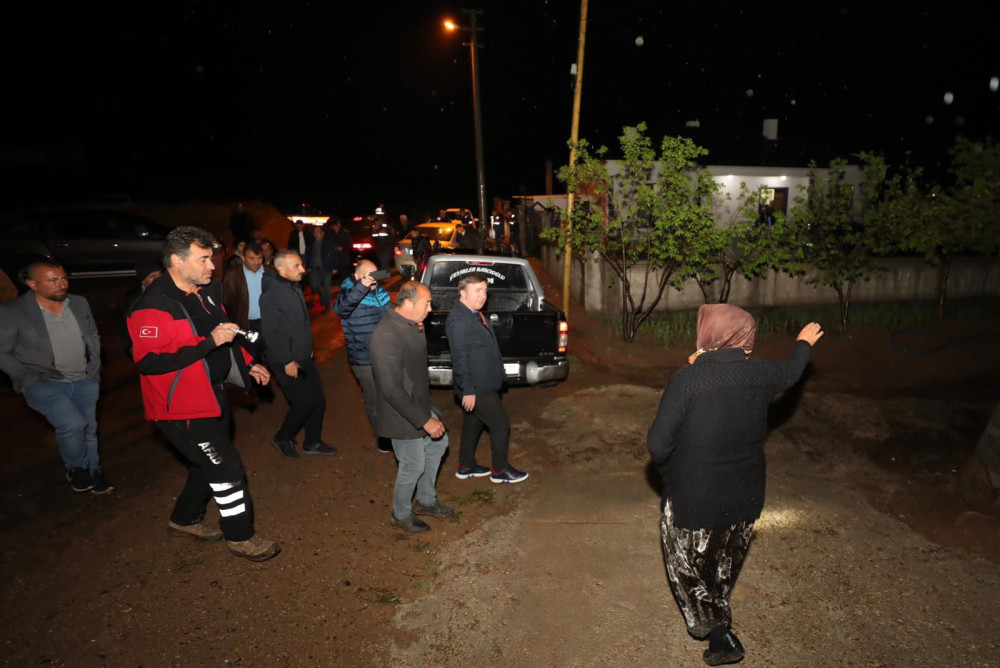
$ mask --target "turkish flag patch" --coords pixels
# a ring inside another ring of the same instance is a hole
[[[139,338],[158,338],[158,327],[154,326],[144,326],[139,329],[138,334]]]

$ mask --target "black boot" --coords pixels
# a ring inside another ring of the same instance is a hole
[[[703,654],[703,659],[709,666],[737,663],[744,658],[744,649],[738,638],[732,632],[728,626],[723,625],[715,628],[709,635],[709,647]]]

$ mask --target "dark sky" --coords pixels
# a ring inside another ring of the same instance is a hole
[[[36,200],[116,193],[162,198],[258,198],[285,204],[302,199],[346,216],[368,211],[381,201],[396,207],[474,205],[475,171],[469,49],[439,26],[445,16],[460,18],[463,5],[483,8],[481,75],[487,190],[491,197],[543,191],[545,159],[566,163],[572,96],[571,63],[575,61],[580,3],[539,0],[492,2],[287,2],[276,3],[148,2],[112,9],[88,2],[72,10],[43,4],[9,10],[2,42],[7,120],[0,153],[5,179],[18,193]],[[874,149],[896,160],[909,150],[924,164],[944,161],[956,132],[980,138],[1000,126],[1000,92],[990,91],[990,77],[1000,77],[996,44],[997,11],[979,3],[939,3],[936,9],[875,10],[876,3],[773,3],[731,10],[722,3],[591,0],[585,62],[581,136],[613,148],[623,125],[646,121],[654,137],[685,132],[685,121],[699,120],[696,138],[711,149],[710,163],[755,159],[789,164]],[[761,120],[779,118],[779,147],[760,141]]]

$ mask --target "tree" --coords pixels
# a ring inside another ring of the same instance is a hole
[[[812,267],[816,273],[807,282],[833,288],[837,293],[842,328],[847,329],[854,287],[859,280],[868,280],[875,268],[874,257],[891,251],[894,235],[890,226],[896,219],[884,214],[884,202],[887,197],[886,165],[883,158],[869,153],[862,153],[862,179],[858,192],[846,179],[847,162],[841,158],[832,161],[825,179],[820,177],[815,163],[811,163],[809,183],[798,197],[791,213],[793,233],[797,239],[798,252],[790,259],[789,267]]]
[[[559,177],[575,195],[580,205],[574,208],[571,232],[567,227],[548,229],[542,236],[563,246],[567,241],[574,251],[585,255],[595,254],[610,267],[621,289],[623,339],[632,343],[639,328],[653,312],[668,285],[679,287],[685,277],[693,275],[715,258],[721,238],[714,223],[711,200],[718,189],[708,170],[696,170],[696,160],[708,152],[684,137],[663,137],[658,155],[650,138],[645,135],[646,125],[641,123],[634,127],[625,127],[619,141],[623,156],[621,173],[611,177],[604,161],[607,149],[602,147],[592,152],[585,139],[577,143],[576,162],[560,169]]]
[[[698,270],[694,278],[702,292],[705,302],[728,303],[734,277],[739,273],[748,279],[762,277],[772,268],[789,271],[798,270],[793,264],[794,237],[790,232],[786,218],[782,213],[776,214],[773,225],[760,223],[760,193],[749,189],[745,182],[741,182],[739,192],[734,199],[728,192],[723,196],[717,196],[713,205],[716,211],[724,210],[726,203],[733,202],[731,213],[718,230],[722,240],[713,244],[718,250],[713,262]],[[714,285],[717,281],[722,281],[716,292]]]
[[[1000,150],[989,136],[985,141],[977,142],[960,137],[950,152],[952,157],[950,172],[954,183],[948,188],[935,187],[929,196],[916,185],[917,178],[909,178],[905,185],[905,197],[893,204],[899,209],[893,213],[898,219],[901,247],[905,250],[921,253],[927,262],[941,267],[938,289],[938,311],[940,319],[945,316],[952,256],[963,253],[990,254],[996,252],[1000,239],[1000,228],[997,224],[997,211],[1000,206]]]

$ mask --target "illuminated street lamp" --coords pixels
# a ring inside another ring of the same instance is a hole
[[[477,51],[479,47],[478,42],[478,35],[482,30],[477,24],[477,19],[483,15],[483,10],[467,9],[461,11],[468,17],[468,26],[461,26],[450,20],[444,20],[444,27],[449,31],[453,32],[460,29],[469,30],[470,40],[462,45],[470,46],[471,61],[473,106],[475,125],[475,141],[477,176],[477,196],[479,210],[480,230],[481,235],[486,230],[486,199],[481,116],[479,97],[479,88]]]

